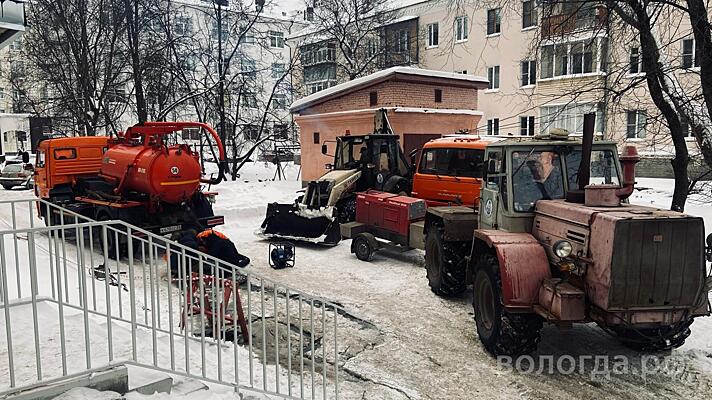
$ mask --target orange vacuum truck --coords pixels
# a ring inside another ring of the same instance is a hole
[[[129,128],[115,137],[98,136],[90,137],[73,137],[49,139],[40,142],[37,149],[35,175],[35,193],[39,198],[95,220],[121,220],[157,234],[166,235],[190,229],[204,229],[224,224],[224,217],[214,215],[212,207],[216,193],[202,191],[203,187],[220,183],[226,166],[224,147],[217,133],[207,124],[195,122],[147,122]],[[171,144],[167,137],[185,128],[200,128],[212,136],[218,150],[218,173],[216,177],[204,177],[199,160],[199,155],[186,144]],[[48,215],[49,207],[40,207],[37,211],[47,224],[59,224],[61,217],[58,212]]]

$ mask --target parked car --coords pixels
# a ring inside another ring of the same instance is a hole
[[[9,190],[16,186],[23,186],[28,189],[34,186],[34,166],[30,163],[6,163],[6,164],[0,173],[0,184],[4,189]]]

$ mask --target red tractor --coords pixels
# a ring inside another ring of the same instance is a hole
[[[214,215],[212,208],[215,194],[201,190],[204,185],[219,184],[225,169],[225,152],[218,135],[209,125],[196,122],[149,122],[131,127],[114,138],[104,137],[74,137],[43,140],[38,146],[35,170],[36,196],[95,220],[121,220],[161,235],[192,229],[200,230],[224,223],[223,217]],[[219,156],[217,177],[203,178],[198,154],[185,144],[170,144],[167,136],[186,128],[201,128],[211,135],[217,147]],[[57,214],[47,217],[47,207],[40,207],[39,213],[49,223],[55,224],[61,222]]]

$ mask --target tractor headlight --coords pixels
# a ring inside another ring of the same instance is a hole
[[[553,247],[553,252],[560,258],[565,258],[569,256],[572,252],[572,246],[570,242],[565,240],[560,240],[555,243]]]

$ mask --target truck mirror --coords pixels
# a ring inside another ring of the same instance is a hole
[[[412,166],[415,167],[417,160],[417,156],[420,150],[421,149],[415,148],[417,149],[413,149],[409,154],[409,158]]]
[[[327,154],[328,150],[328,148],[326,144],[322,144],[321,149],[321,153],[325,155]]]
[[[28,152],[22,152],[22,162],[24,163],[28,163],[30,158]]]
[[[711,248],[712,248],[712,233],[711,233],[707,236],[706,240],[707,246]]]

